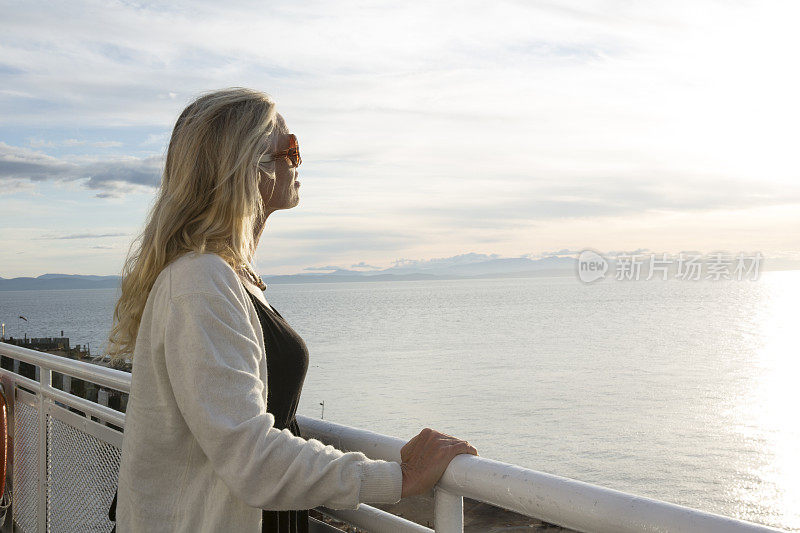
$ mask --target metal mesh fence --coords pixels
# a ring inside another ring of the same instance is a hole
[[[28,533],[37,532],[37,524],[38,493],[37,488],[38,481],[39,409],[19,400],[15,402],[14,417],[15,428],[14,445],[13,490],[14,497],[13,504],[13,517],[22,532]]]
[[[48,490],[48,532],[110,532],[114,524],[108,520],[108,510],[116,490],[121,453],[120,449],[48,415]]]

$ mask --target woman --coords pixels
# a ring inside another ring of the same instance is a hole
[[[160,190],[135,252],[127,258],[108,348],[115,362],[131,357],[132,377],[120,467],[116,516],[118,533],[166,531],[207,532],[307,531],[307,509],[322,505],[336,509],[356,509],[359,503],[390,503],[431,490],[455,455],[478,452],[466,442],[426,428],[402,447],[401,463],[369,459],[361,452],[342,452],[317,440],[301,438],[294,414],[309,360],[304,342],[262,295],[265,286],[250,265],[269,214],[298,205],[300,150],[269,95],[240,87],[207,93],[190,104],[178,118],[171,136]]]

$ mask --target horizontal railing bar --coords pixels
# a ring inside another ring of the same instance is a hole
[[[71,411],[58,404],[52,403],[48,403],[46,410],[51,418],[82,432],[119,449],[121,449],[123,440],[123,433],[115,429],[105,425],[101,422]]]
[[[407,441],[397,437],[389,436],[362,429],[339,424],[325,420],[317,419],[297,414],[296,418],[304,438],[314,438],[330,444],[339,449],[346,450],[356,450],[361,451],[371,458],[400,462],[400,451]]]
[[[379,533],[433,533],[434,530],[393,514],[362,503],[356,510],[350,509],[332,509],[322,506],[317,508],[320,512],[333,517],[370,532]]]
[[[68,393],[59,389],[48,386],[44,387],[38,382],[5,369],[0,369],[0,375],[6,375],[13,381],[19,383],[49,399],[57,400],[69,406],[80,410],[105,422],[111,423],[119,427],[124,427],[125,414],[116,410]]]
[[[15,394],[16,396],[13,401],[14,404],[23,403],[30,407],[38,408],[39,396],[37,393],[33,393],[24,388],[17,386],[15,391],[13,388],[13,382],[12,384],[12,389],[6,392],[9,394]]]
[[[74,408],[79,409],[105,422],[113,424],[121,428],[124,428],[125,418],[125,414],[109,407],[73,395],[51,387],[46,387],[44,395],[59,401]]]
[[[41,384],[37,381],[13,372],[6,369],[0,368],[0,375],[5,375],[9,377],[12,381],[25,387],[39,394],[41,388]]]
[[[34,350],[6,343],[0,342],[0,355],[20,360],[27,363],[46,368],[56,372],[92,382],[125,393],[130,393],[130,373],[120,370],[110,368],[99,365]]]
[[[634,495],[477,456],[462,454],[454,458],[437,485],[451,493],[484,502],[550,523],[579,531],[619,533],[648,531],[693,532],[755,532],[780,531],[770,527],[657,500]],[[314,438],[347,450],[360,450],[371,458],[400,462],[400,451],[406,440],[334,423],[297,415],[297,420],[304,438]]]
[[[458,455],[453,460],[439,482],[449,491],[577,531],[599,533],[639,533],[643,531],[668,532],[773,532],[778,530],[770,527],[615,490],[571,479],[531,470],[510,464],[470,455]]]

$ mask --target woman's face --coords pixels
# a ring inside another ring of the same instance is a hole
[[[264,171],[259,170],[261,178],[260,183],[260,191],[265,206],[268,210],[289,209],[299,204],[299,193],[298,168],[292,167],[287,158],[280,158],[274,162],[276,178],[273,189],[272,182]],[[289,148],[289,137],[287,133],[278,133],[277,138],[277,145],[274,151],[281,151]],[[278,131],[289,132],[281,115],[277,113]]]

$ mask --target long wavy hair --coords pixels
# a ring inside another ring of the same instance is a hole
[[[238,272],[249,269],[255,253],[255,227],[263,222],[265,208],[259,189],[258,156],[275,148],[278,134],[286,133],[285,123],[276,119],[276,104],[268,94],[246,88],[234,87],[202,94],[187,106],[176,121],[169,144],[160,187],[154,203],[149,212],[144,230],[132,243],[122,271],[121,294],[115,306],[106,352],[113,367],[126,367],[126,357],[131,363],[141,319],[148,295],[158,275],[171,262],[189,251],[217,253]],[[261,167],[275,186],[274,166]]]

